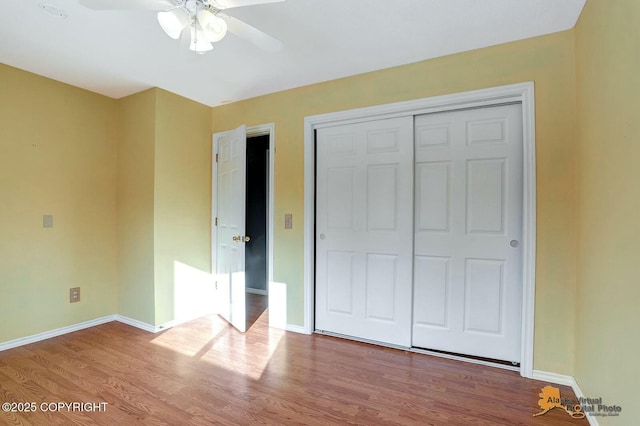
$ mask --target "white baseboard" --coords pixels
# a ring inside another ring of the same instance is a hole
[[[106,316],[72,325],[28,336],[0,343],[0,352],[10,349],[44,340],[66,334],[117,320],[116,315],[109,315]]]
[[[245,290],[247,294],[248,293],[260,295],[267,296],[268,294],[266,290],[250,288],[247,287]]]
[[[287,324],[286,329],[288,331],[303,334],[309,334],[303,326],[294,325],[290,324]]]
[[[176,320],[172,320],[153,327],[154,333],[166,330],[177,326],[206,316],[215,315],[214,311],[209,313],[201,314],[193,317],[189,317],[181,319]]]
[[[179,325],[193,320],[200,317],[193,318],[189,318],[181,320],[173,320],[157,325],[153,325],[134,319],[120,315],[116,315],[114,319],[120,322],[143,330],[154,334],[174,327]]]
[[[12,340],[6,342],[0,343],[0,352],[62,335],[92,327],[110,322],[117,321],[148,332],[155,333],[166,330],[175,326],[193,320],[189,319],[181,321],[171,321],[158,325],[152,325],[135,319],[120,315],[114,314],[72,325]]]
[[[577,398],[585,398],[585,394],[583,393],[576,380],[572,378],[573,379],[573,383],[572,387]],[[599,423],[596,416],[587,415],[586,417],[589,422],[590,426],[599,426]]]
[[[568,386],[572,387],[576,384],[575,379],[571,376],[554,373],[538,370],[533,370],[532,379],[537,380]]]
[[[570,386],[574,392],[577,398],[584,398],[585,396],[574,377],[572,376],[564,375],[537,370],[533,370],[533,374],[531,378],[537,380],[548,382],[561,385]],[[600,426],[596,416],[587,415],[586,417],[589,422],[590,426]]]
[[[23,337],[0,343],[0,352],[10,349],[48,339],[110,322],[117,321],[128,325],[154,334],[171,328],[194,319],[174,320],[158,325],[152,325],[145,322],[121,315],[114,314],[76,324]],[[307,334],[303,327],[287,324],[287,331]]]
[[[115,315],[114,320],[143,330],[152,333],[156,333],[165,328],[158,328],[162,326],[155,326],[135,319],[120,315]]]

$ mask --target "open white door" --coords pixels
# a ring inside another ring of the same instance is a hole
[[[246,156],[246,128],[244,125],[232,131],[214,134],[214,155],[215,163],[213,169],[214,217],[214,243],[215,251],[213,264],[216,280],[216,301],[218,313],[242,333],[246,330],[245,279],[245,243],[249,238],[245,233]]]

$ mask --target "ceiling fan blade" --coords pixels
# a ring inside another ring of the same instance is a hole
[[[218,9],[234,8],[239,7],[249,6],[263,4],[282,2],[286,0],[212,0],[209,2],[215,6]]]
[[[250,42],[266,52],[274,53],[282,49],[283,43],[279,40],[248,24],[234,17],[224,14],[219,14],[227,23],[228,27],[228,31]]]
[[[93,10],[165,10],[176,5],[170,0],[78,0],[80,5]]]

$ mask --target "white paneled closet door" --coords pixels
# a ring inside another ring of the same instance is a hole
[[[415,123],[415,238],[413,320],[413,346],[516,362],[520,362],[522,289],[521,259],[522,215],[522,124],[520,104],[416,116]]]
[[[317,129],[316,224],[316,329],[394,345],[411,346],[411,331],[413,220],[413,116]]]

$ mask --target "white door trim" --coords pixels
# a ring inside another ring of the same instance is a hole
[[[382,118],[421,114],[514,102],[522,102],[523,136],[523,264],[522,348],[521,353],[520,374],[531,379],[533,372],[535,286],[536,220],[535,123],[534,82],[516,84],[382,105],[337,112],[306,117],[304,121],[304,326],[305,333],[310,334],[314,331],[314,272],[315,182],[315,129],[323,127]]]
[[[269,188],[267,213],[268,217],[267,240],[267,276],[268,274],[267,290],[269,287],[269,283],[273,281],[273,269],[274,217],[275,151],[275,123],[269,123],[246,128],[246,138],[258,136],[269,135]],[[215,221],[217,209],[217,164],[215,160],[215,156],[217,149],[215,135],[226,132],[217,132],[212,135],[212,195],[211,242],[212,246],[211,253],[212,258],[211,261],[212,274],[215,274],[217,231],[216,233]]]

